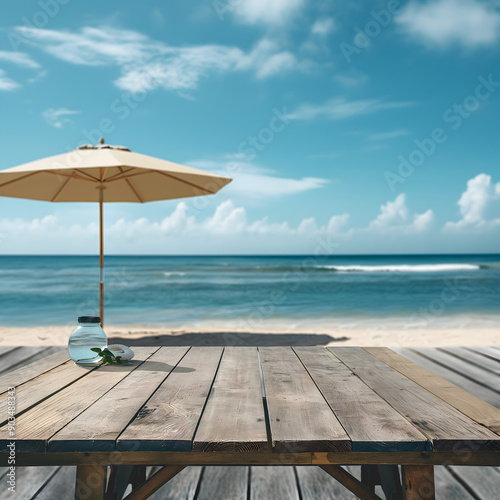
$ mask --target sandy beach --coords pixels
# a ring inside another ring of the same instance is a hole
[[[484,345],[500,345],[499,317],[488,317],[461,316],[453,318],[442,318],[423,324],[411,324],[399,318],[331,321],[328,325],[313,322],[290,324],[285,325],[277,321],[264,323],[251,329],[242,325],[228,323],[214,324],[188,324],[172,328],[159,325],[106,325],[105,329],[110,343],[121,343],[127,345],[316,345],[405,346]],[[43,345],[65,345],[74,325],[63,326],[25,327],[0,327],[0,345],[38,346]]]

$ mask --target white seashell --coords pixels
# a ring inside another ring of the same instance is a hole
[[[112,352],[114,356],[121,356],[122,360],[131,360],[134,356],[134,352],[128,347],[124,345],[118,344],[111,344],[113,345],[108,345],[106,348]]]

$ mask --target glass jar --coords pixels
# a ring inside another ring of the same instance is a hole
[[[101,357],[91,350],[91,348],[99,348],[104,349],[107,345],[107,337],[100,325],[101,320],[100,317],[88,316],[83,316],[78,318],[79,324],[70,336],[68,343],[68,350],[70,358],[77,364],[93,364],[101,362]]]

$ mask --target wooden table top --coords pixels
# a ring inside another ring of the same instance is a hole
[[[237,455],[249,463],[278,463],[277,456],[283,463],[356,463],[456,463],[500,465],[500,410],[421,367],[388,348],[372,347],[133,347],[136,355],[131,364],[87,368],[73,364],[65,350],[0,377],[0,454],[3,464],[13,438],[7,422],[9,386],[15,386],[16,409],[15,432],[16,452],[25,464],[51,463],[73,463],[98,457],[101,462],[113,463],[113,457],[132,457],[131,462],[158,463],[171,460],[174,454],[187,464],[192,456],[195,463],[234,463]]]

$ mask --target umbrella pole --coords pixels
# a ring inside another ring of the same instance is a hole
[[[104,255],[104,237],[103,233],[104,231],[103,218],[103,191],[101,188],[100,192],[99,209],[100,241],[100,310],[101,325],[105,324],[104,323],[104,286],[103,277]]]

